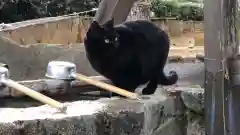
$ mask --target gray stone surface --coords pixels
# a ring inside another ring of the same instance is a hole
[[[169,71],[170,70],[174,70],[178,73],[179,77],[178,85],[173,88],[173,90],[176,89],[182,91],[181,96],[182,99],[187,108],[188,108],[198,113],[203,114],[204,108],[204,73],[204,63],[200,62],[196,62],[198,63],[171,63],[166,65],[165,70],[167,74]]]
[[[181,96],[182,99],[187,108],[189,108],[191,110],[195,111],[195,112],[200,114],[204,114],[204,89],[199,89],[189,88],[188,90],[182,91]]]
[[[204,116],[200,116],[195,114],[196,113],[187,112],[187,127],[186,125],[187,129],[187,134],[185,135],[205,135],[205,131],[204,124],[205,126]]]
[[[56,110],[46,105],[42,106],[38,103],[31,100],[7,100],[7,106],[0,105],[0,134],[7,135],[30,135],[34,134],[39,135],[79,135],[77,134],[86,135],[203,135],[204,131],[203,124],[203,117],[192,113],[186,113],[186,116],[180,117],[174,117],[174,98],[167,96],[162,88],[158,88],[158,90],[153,96],[145,96],[141,101],[117,98],[109,98],[91,97],[87,96],[87,98],[79,95],[71,96],[64,96],[64,98],[56,97],[56,99],[62,102],[65,101],[68,106],[68,110],[66,114],[56,113]]]
[[[88,76],[98,75],[91,67],[88,62],[85,55],[83,46],[79,45],[66,46],[64,45],[27,45],[21,46],[12,42],[10,43],[8,39],[0,37],[0,62],[8,64],[10,68],[11,74],[12,79],[17,80],[31,80],[44,78],[45,73],[48,62],[52,60],[63,60],[73,62],[75,63],[77,67],[77,71],[82,73]]]
[[[147,96],[150,98],[144,100],[136,101],[124,99],[114,98],[110,99],[104,98],[98,100],[92,101],[78,101],[70,103],[65,103],[69,105],[67,113],[63,114],[55,113],[55,110],[46,105],[38,107],[24,108],[26,109],[18,108],[0,108],[0,134],[9,135],[54,135],[122,135],[150,135],[154,133],[161,125],[170,118],[166,117],[173,113],[173,99],[162,95],[154,95],[152,96]]]
[[[193,85],[198,85],[202,87],[204,86],[204,63],[200,62],[189,62],[187,63],[170,63],[165,66],[165,70],[164,68],[166,74],[171,70],[175,70],[177,73],[179,77],[179,79],[178,84],[183,86],[186,85],[186,86]]]

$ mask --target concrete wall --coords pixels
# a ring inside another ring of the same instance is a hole
[[[34,20],[16,23],[12,23],[12,28],[4,29],[1,32],[4,36],[13,40],[19,44],[24,44],[22,45],[40,43],[57,44],[61,44],[82,43],[85,33],[89,26],[92,21],[92,18],[88,18],[73,16],[66,16],[64,17],[53,17],[44,19]],[[162,28],[167,32],[168,32],[171,37],[179,37],[187,35],[187,36],[191,36],[198,42],[203,43],[203,22],[187,22],[179,21],[172,19],[165,19],[155,18],[151,20],[157,25]]]
[[[74,16],[63,16],[61,17],[55,17],[45,18],[21,22],[14,23],[10,26],[6,26],[0,33],[0,61],[10,65],[11,69],[12,78],[16,80],[24,80],[44,78],[46,67],[48,62],[52,60],[62,60],[75,62],[77,66],[79,71],[84,74],[88,76],[93,75],[98,75],[91,67],[86,58],[82,44],[85,33],[89,26],[92,21],[92,18],[86,18]],[[154,23],[165,30],[171,35],[176,36],[182,36],[186,31],[194,33],[194,28],[199,27],[200,34],[202,31],[202,23],[187,22],[187,23],[169,19],[153,19]],[[189,48],[176,48],[171,54],[179,56],[179,53],[182,57],[183,53],[186,57],[195,57],[195,54],[199,52],[203,52],[203,48],[187,49]]]
[[[83,46],[81,45],[66,46],[62,45],[50,45],[46,44],[32,45],[28,45],[22,46],[13,42],[12,42],[5,38],[1,37],[0,38],[0,61],[9,65],[11,73],[11,78],[15,80],[28,80],[39,79],[44,78],[46,67],[49,61],[54,60],[58,60],[69,61],[74,62],[77,66],[77,70],[84,74],[88,76],[98,75],[91,67],[86,58]]]
[[[9,29],[4,30],[3,29],[1,33],[6,37],[13,40],[19,44],[24,44],[22,45],[39,43],[58,44],[69,44],[79,42],[77,43],[82,43],[85,32],[88,28],[91,23],[92,19],[93,18],[83,18],[75,16],[72,16],[68,17],[55,17],[49,18],[42,20],[34,20],[12,24],[13,27]]]

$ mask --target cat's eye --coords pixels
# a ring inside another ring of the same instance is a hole
[[[105,43],[109,43],[110,42],[109,39],[105,39],[104,41]]]

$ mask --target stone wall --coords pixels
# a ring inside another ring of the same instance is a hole
[[[76,16],[71,16],[67,17],[56,17],[44,19],[36,20],[26,21],[24,25],[23,24],[24,22],[17,23],[13,23],[11,28],[3,29],[1,33],[7,38],[11,39],[19,44],[25,45],[30,44],[40,43],[57,44],[67,44],[78,43],[82,43],[85,33],[89,26],[90,23],[91,25],[92,18],[84,18]]]
[[[92,18],[81,17],[75,16],[61,16],[63,17],[58,17],[44,18],[40,19],[21,22],[10,24],[13,26],[9,26],[4,29],[0,30],[0,32],[3,36],[13,40],[17,43],[23,45],[39,43],[58,44],[65,44],[63,45],[78,43],[82,43],[85,33],[89,26],[92,21]],[[179,37],[187,35],[193,36],[195,40],[203,44],[203,22],[188,22],[178,21],[173,19],[169,19],[153,18],[152,21],[157,25],[162,28],[167,32],[168,32],[171,37]]]
[[[163,19],[165,18],[152,18],[152,21],[158,26],[163,29],[168,33],[170,37],[174,38],[175,37],[193,37],[196,46],[201,45],[203,45],[204,39],[204,27],[203,22],[186,21],[182,21],[176,20],[173,18]]]

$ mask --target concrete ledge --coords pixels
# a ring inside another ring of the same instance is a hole
[[[88,94],[98,96],[106,96],[110,97],[111,93],[111,92],[106,91],[96,87],[94,87],[82,81],[78,81],[66,82],[61,80],[45,79],[40,79],[42,80],[37,80],[21,81],[17,82],[25,86],[34,90],[45,94],[46,95],[55,97],[57,96],[69,94]],[[180,92],[179,95],[183,101],[183,102],[187,108],[201,114],[203,114],[204,102],[204,89],[200,87],[202,86],[196,85],[181,85],[181,82],[180,85],[172,86],[165,86],[163,87],[165,91],[169,93],[176,92]],[[22,97],[26,96],[22,93],[12,88],[6,87],[1,87],[0,90],[0,98],[4,98],[9,97],[7,98],[18,97]],[[111,84],[111,82],[107,79],[101,76],[92,76],[88,78],[90,78]],[[139,90],[143,87],[139,87],[137,91]],[[79,89],[83,89],[80,92]]]
[[[50,17],[42,18],[13,23],[0,27],[0,33],[9,38],[20,44],[25,44],[23,45],[39,43],[59,44],[63,44],[68,45],[66,44],[82,43],[86,32],[93,18],[89,17],[85,17],[72,14],[71,16],[69,15],[54,17]],[[152,19],[153,22],[159,27],[166,31],[171,37],[173,36],[177,37],[186,36],[190,37],[183,42],[188,44],[188,40],[190,39],[194,41],[194,45],[198,46],[199,45],[203,46],[203,22],[189,21],[180,21],[172,19]],[[172,43],[178,45],[182,44],[181,42],[177,42],[173,41]]]
[[[203,115],[204,113],[204,89],[202,88],[189,88],[184,90],[183,90],[181,94],[181,97],[184,103],[187,107],[188,108],[193,111],[199,114]]]
[[[181,98],[186,105],[192,109],[190,105],[196,104],[190,97],[199,98],[194,95],[190,95],[190,87],[177,87],[161,88],[159,87],[155,94],[151,96],[144,96],[141,101],[114,97],[115,98],[108,98],[101,96],[94,97],[94,95],[86,95],[86,96],[75,93],[73,97],[65,94],[60,97],[55,95],[55,99],[63,101],[68,105],[68,110],[66,114],[57,113],[55,109],[45,105],[41,106],[32,100],[27,100],[22,98],[8,99],[0,99],[0,134],[17,135],[23,135],[38,134],[42,135],[49,134],[69,134],[73,135],[77,134],[86,135],[100,135],[104,134],[111,135],[123,135],[127,134],[140,135],[157,135],[161,134],[166,135],[174,134],[185,135],[203,135],[204,130],[198,122],[199,117],[188,120],[186,117],[192,117],[189,114],[183,115],[185,110],[180,99]],[[178,93],[188,93],[188,100],[184,99],[183,95],[175,95]],[[82,92],[87,87],[79,87],[78,90]],[[194,92],[196,88],[192,88],[192,92]],[[97,87],[91,87],[95,89]]]
[[[1,108],[0,113],[0,134],[15,135],[33,135],[59,134],[74,135],[124,135],[128,134],[135,135],[150,135],[154,133],[169,117],[164,117],[171,115],[174,111],[174,99],[163,95],[154,95],[149,97],[149,99],[145,99],[140,101],[136,101],[116,98],[108,99],[105,98],[93,101],[78,101],[70,103],[65,103],[69,106],[66,114],[55,113],[56,110],[46,105],[38,107],[24,108]]]

